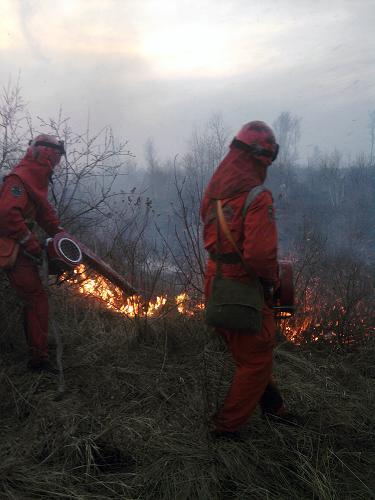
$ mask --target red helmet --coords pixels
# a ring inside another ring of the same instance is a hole
[[[236,135],[231,144],[234,147],[250,152],[252,156],[266,166],[270,165],[277,157],[279,146],[276,141],[273,131],[268,125],[261,121],[253,121],[244,125]]]
[[[46,164],[49,166],[54,167],[61,161],[61,156],[66,154],[64,146],[64,141],[58,140],[58,138],[54,136],[45,134],[41,134],[34,139],[29,141],[29,147],[26,153],[31,153],[33,158],[41,164]]]

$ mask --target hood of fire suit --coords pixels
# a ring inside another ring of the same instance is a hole
[[[240,150],[232,146],[228,153],[219,165],[213,175],[205,191],[205,197],[213,199],[225,199],[235,197],[242,193],[250,190],[256,186],[264,182],[267,174],[267,168],[261,162],[256,159],[248,152]]]
[[[37,160],[33,158],[30,147],[24,157],[11,171],[8,175],[15,175],[20,178],[25,187],[26,190],[31,198],[38,207],[42,207],[46,203],[48,203],[48,188],[53,169],[51,162],[44,158],[41,158]]]

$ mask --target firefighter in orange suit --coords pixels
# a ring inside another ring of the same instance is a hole
[[[268,168],[277,156],[278,148],[273,132],[264,122],[254,121],[244,125],[232,142],[229,151],[214,173],[206,189],[201,207],[201,214],[204,225],[204,245],[209,254],[205,277],[205,296],[209,297],[218,259],[220,259],[223,277],[245,281],[249,279],[240,258],[227,238],[220,236],[220,255],[217,255],[217,225],[215,208],[215,200],[221,200],[224,214],[232,235],[246,261],[261,279],[267,289],[278,287],[277,235],[272,196],[270,190],[262,189],[252,202],[244,215],[243,208],[249,192],[264,183]],[[270,302],[266,300],[262,314],[262,329],[258,334],[221,328],[217,328],[217,332],[224,338],[235,363],[235,371],[233,380],[223,406],[214,418],[215,429],[214,436],[236,437],[239,429],[248,419],[259,403],[263,414],[278,416],[285,413],[283,400],[272,378],[272,362],[276,328]]]
[[[48,235],[53,236],[61,230],[58,216],[48,201],[48,185],[55,166],[59,163],[62,156],[65,152],[63,142],[50,135],[43,134],[30,141],[25,157],[11,171],[4,179],[0,192],[0,247],[4,248],[5,243],[13,245],[18,253],[14,265],[6,270],[10,283],[24,303],[24,325],[30,356],[28,367],[34,371],[53,371],[48,359],[48,299],[40,278],[37,265],[41,258],[42,250],[39,241],[30,229],[34,220]]]

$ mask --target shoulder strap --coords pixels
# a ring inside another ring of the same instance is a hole
[[[256,279],[257,275],[253,268],[246,261],[231,234],[230,230],[225,220],[225,219],[222,207],[221,200],[216,200],[216,207],[217,211],[218,221],[225,235],[232,245],[238,254],[240,258],[242,263],[248,274],[251,279]]]
[[[243,207],[242,214],[243,218],[245,218],[248,209],[250,205],[260,193],[266,190],[266,188],[262,184],[255,187],[250,190],[247,196]]]

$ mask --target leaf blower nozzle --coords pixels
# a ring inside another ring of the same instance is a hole
[[[59,275],[67,271],[71,271],[81,263],[85,263],[93,270],[107,279],[113,284],[118,287],[127,295],[133,295],[137,294],[137,290],[109,265],[87,247],[72,236],[66,232],[60,232],[53,237],[47,240],[47,254],[49,266],[49,273],[52,275]]]
[[[81,249],[78,243],[67,233],[61,232],[54,237],[48,239],[46,243],[49,268],[49,273],[53,275],[58,275],[64,273],[62,272],[70,271],[83,262],[83,257]]]

